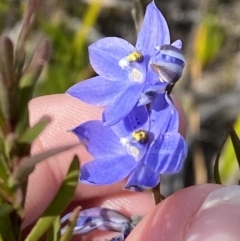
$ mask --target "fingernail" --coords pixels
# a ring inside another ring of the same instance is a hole
[[[183,240],[190,241],[229,241],[235,241],[239,240],[240,234],[239,224],[240,222],[240,186],[227,186],[215,190],[208,195],[202,204],[200,208],[191,221],[186,229],[186,234]]]

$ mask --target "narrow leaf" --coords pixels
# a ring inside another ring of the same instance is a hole
[[[132,15],[137,33],[139,33],[141,28],[144,16],[143,11],[143,7],[140,1],[141,0],[135,0],[134,5],[134,7],[131,12],[132,14]]]
[[[214,179],[216,184],[222,184],[222,183],[219,172],[219,162],[221,154],[221,152],[220,150],[216,158],[214,165]]]
[[[8,167],[4,159],[2,158],[4,157],[0,157],[0,183],[2,179],[2,181],[6,181],[8,179],[10,172]]]
[[[67,225],[67,227],[63,235],[61,236],[60,241],[70,241],[72,237],[75,225],[76,225],[76,222],[78,218],[79,213],[81,209],[81,207],[80,206],[75,208]]]
[[[32,25],[35,18],[36,11],[38,10],[38,5],[40,1],[38,0],[30,0],[28,4],[28,7],[23,24],[19,37],[17,44],[15,56],[16,56],[16,60],[15,64],[18,74],[18,76],[21,72],[23,65],[24,67],[25,55],[25,44],[30,31],[30,29]]]
[[[38,70],[38,69],[43,67],[49,60],[51,56],[51,44],[49,40],[44,38],[45,39],[41,39],[41,40],[37,46],[37,47],[30,61],[23,71],[23,75],[24,75],[30,72]]]
[[[236,158],[240,169],[240,141],[234,128],[233,126],[231,129],[230,135],[233,146],[235,152]]]
[[[221,145],[215,160],[214,167],[214,177],[215,183],[220,184],[222,184],[221,177],[220,178],[219,163],[222,151],[229,136],[229,130],[224,137],[223,141]]]
[[[60,227],[61,229],[60,220],[60,216],[56,216],[58,217],[55,219],[47,233],[46,241],[59,241],[60,235]]]
[[[25,133],[19,138],[18,142],[23,143],[27,143],[31,144],[34,139],[41,133],[46,126],[50,123],[51,119],[51,118],[47,116],[43,116],[32,128],[27,129]]]
[[[64,180],[57,194],[51,203],[40,218],[39,218],[37,222],[25,240],[26,241],[37,241],[48,230],[51,225],[55,220],[63,211],[65,209],[72,199],[75,192],[76,187],[78,183],[79,169],[79,161],[77,157],[78,156],[75,156],[68,171],[67,175]]]
[[[10,115],[10,111],[9,94],[7,88],[4,84],[3,82],[4,82],[3,78],[0,73],[0,126],[2,131],[2,135],[4,132],[6,135],[7,131],[7,123],[9,123]]]
[[[6,216],[12,212],[13,208],[12,206],[6,203],[0,203],[0,218],[4,218],[2,217]]]
[[[5,184],[7,183],[0,183],[0,197],[3,201],[4,200],[9,203],[13,203],[14,201],[13,202],[13,197],[12,197],[13,195],[10,188],[7,188],[9,187]]]
[[[0,107],[0,137],[3,139],[7,132],[6,121],[4,115],[2,107],[1,109],[1,104]]]
[[[69,150],[77,146],[79,144],[71,144],[73,145],[68,145],[60,147],[54,148],[39,154],[31,157],[27,157],[23,159],[20,165],[15,172],[13,176],[13,178],[16,183],[23,182],[27,180],[28,176],[34,169],[36,165],[42,161],[43,161],[48,158],[61,153],[65,151]]]
[[[28,126],[28,115],[27,110],[28,103],[32,97],[38,80],[44,66],[48,61],[50,57],[51,49],[51,45],[48,39],[42,39],[38,45],[29,64],[25,69],[21,79],[20,85],[16,91],[16,95],[17,103],[13,108],[13,113],[15,113],[16,119],[21,120],[18,124],[17,128],[17,132],[20,136],[23,133]]]
[[[14,233],[13,228],[11,224],[11,221],[9,216],[7,216],[3,218],[0,218],[0,240],[5,241],[16,241],[15,236],[14,238]]]
[[[9,37],[5,36],[2,36],[0,39],[0,70],[2,74],[4,83],[5,86],[9,89],[12,85],[14,81],[14,53],[13,44]]]

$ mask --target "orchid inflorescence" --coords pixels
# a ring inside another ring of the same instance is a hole
[[[100,106],[105,106],[102,116],[102,120],[92,120],[81,124],[72,130],[93,157],[93,160],[81,166],[80,182],[92,185],[106,185],[118,182],[126,178],[128,178],[124,188],[133,191],[140,191],[157,186],[160,181],[160,174],[172,174],[180,171],[187,153],[186,141],[179,132],[179,114],[170,96],[170,92],[177,80],[181,77],[185,61],[181,51],[182,43],[179,39],[171,44],[169,30],[165,20],[153,1],[147,7],[145,16],[137,40],[135,47],[125,40],[115,37],[106,37],[89,46],[89,56],[92,67],[99,75],[74,85],[65,92],[89,104]]]
[[[87,80],[77,84],[68,89],[67,93],[87,103],[100,106],[106,106],[102,116],[102,121],[96,120],[85,122],[72,130],[94,158],[94,160],[83,165],[81,171],[80,182],[96,185],[106,185],[120,181],[129,176],[125,188],[130,189],[142,190],[156,186],[160,181],[159,174],[166,173],[175,173],[181,170],[183,161],[187,152],[187,147],[184,138],[178,133],[179,125],[179,118],[178,111],[174,106],[171,98],[165,90],[167,86],[175,83],[181,76],[184,65],[184,59],[181,53],[181,41],[177,40],[171,45],[168,27],[164,18],[157,8],[154,2],[148,5],[143,23],[135,47],[126,41],[116,37],[104,38],[89,46],[89,56],[91,64],[99,76]]]

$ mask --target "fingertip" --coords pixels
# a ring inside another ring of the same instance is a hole
[[[153,209],[137,226],[129,236],[126,241],[134,240],[143,241],[147,240],[156,241],[162,241],[177,240],[181,241],[185,240],[184,238],[186,230],[192,218],[196,213],[201,205],[208,194],[217,189],[222,185],[208,184],[203,185],[195,186],[183,189],[175,193],[166,199]]]
[[[71,96],[64,94],[59,94],[57,95],[43,96],[31,100],[29,104],[30,118],[30,125],[34,125],[43,116],[48,116],[51,118],[51,122],[43,131],[33,143],[31,150],[32,155],[35,155],[50,149],[79,142],[76,136],[66,130],[68,130],[90,119],[101,119],[102,108],[94,107],[86,104]],[[83,146],[79,145],[78,147],[45,160],[37,165],[34,171],[29,178],[26,203],[25,204],[25,218],[23,226],[27,225],[33,221],[41,214],[51,201],[55,195],[68,169],[74,155],[77,154],[81,160],[82,163],[90,160],[91,156],[87,152]]]
[[[239,228],[240,218],[240,187],[237,185],[231,185],[229,186],[223,186],[211,192],[204,200],[201,206],[197,212],[193,217],[190,224],[185,236],[185,240],[192,240],[196,241],[209,240],[222,240],[235,241],[239,240],[240,232]]]

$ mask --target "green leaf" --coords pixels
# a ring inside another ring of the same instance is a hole
[[[24,158],[19,166],[16,170],[13,176],[13,183],[20,184],[18,183],[24,182],[27,180],[28,176],[34,169],[36,165],[42,161],[43,161],[48,158],[61,153],[65,151],[69,150],[77,146],[79,144],[71,144],[73,145],[68,145],[51,149],[47,151],[41,153],[34,156]]]
[[[11,213],[13,209],[14,208],[10,205],[6,203],[0,203],[0,218],[2,218],[7,215]]]
[[[7,202],[12,203],[14,202],[13,197],[13,193],[11,189],[5,184],[7,183],[0,183],[0,198],[1,200],[5,200]]]
[[[17,132],[20,136],[28,126],[28,110],[27,105],[28,107],[28,102],[32,99],[34,91],[41,73],[45,64],[46,64],[50,57],[51,48],[50,41],[46,39],[42,39],[38,45],[34,53],[29,65],[24,70],[21,80],[20,84],[16,90],[15,97],[17,101],[15,106],[13,106],[13,113],[15,113],[15,118],[20,121],[17,127]]]
[[[78,218],[79,213],[81,209],[81,207],[76,207],[73,212],[70,219],[69,220],[68,224],[67,225],[66,231],[64,233],[61,237],[59,241],[69,241],[71,240],[75,225]]]
[[[0,70],[3,77],[4,85],[9,89],[10,89],[14,81],[14,51],[13,44],[10,38],[6,36],[2,36],[0,39]]]
[[[2,181],[6,181],[8,179],[10,172],[10,170],[8,168],[7,164],[6,164],[4,159],[2,158],[4,157],[0,157],[0,182]]]
[[[77,31],[74,40],[73,44],[75,48],[76,51],[83,49],[84,44],[86,41],[86,39],[89,34],[89,33],[93,26],[96,22],[98,16],[99,16],[101,9],[101,1],[93,1],[92,4],[88,5],[88,9],[87,9],[83,19],[82,21],[82,25]]]
[[[204,67],[209,63],[216,58],[220,51],[222,46],[223,46],[226,36],[225,32],[220,23],[222,23],[221,22],[217,13],[213,13],[209,12],[203,16],[195,34],[194,45],[194,52],[195,56],[198,60],[200,63],[202,67]]]
[[[27,143],[31,144],[36,137],[41,133],[46,126],[50,123],[51,119],[51,118],[47,116],[43,116],[33,127],[26,130],[23,134],[18,140],[18,142],[23,143]]]
[[[228,131],[226,128],[226,135],[228,132],[228,138],[225,144],[220,158],[219,169],[220,174],[222,183],[223,183],[227,185],[232,185],[237,183],[238,182],[239,172],[239,168],[238,163],[236,159],[236,155],[234,149],[231,139],[230,135],[231,129],[229,125],[228,127]],[[239,116],[234,124],[234,129],[239,135],[240,131],[240,116]]]
[[[34,22],[35,18],[35,14],[38,9],[40,1],[38,0],[29,0],[28,3],[28,7],[23,23],[22,27],[17,43],[15,55],[15,66],[17,70],[17,73],[19,76],[24,65],[26,53],[25,52],[25,46],[27,38],[30,32],[30,29]]]
[[[55,219],[47,233],[46,241],[59,241],[60,235],[60,231],[61,227],[60,222],[60,216],[56,216],[58,217]]]
[[[38,44],[36,49],[32,57],[30,62],[28,64],[24,69],[23,71],[23,75],[28,74],[31,72],[34,72],[40,69],[47,63],[51,56],[51,44],[49,40],[44,38],[45,39],[41,39],[40,43]]]
[[[232,126],[231,130],[230,135],[233,146],[237,160],[239,167],[240,170],[240,141],[234,128]]]
[[[10,114],[10,110],[9,95],[8,91],[6,87],[3,82],[2,76],[0,74],[0,127],[1,125],[2,134],[5,133],[6,135],[7,131],[7,127],[6,123],[8,122],[9,125]]]
[[[3,111],[1,107],[1,104],[0,106],[0,138],[3,139],[4,139],[4,135],[6,135],[7,131],[7,129],[4,115]],[[3,140],[0,141],[3,142]]]
[[[14,231],[12,227],[10,217],[8,216],[3,217],[5,218],[0,218],[0,240],[3,241],[16,241],[15,237],[14,236]]]
[[[37,222],[25,240],[26,241],[37,241],[48,230],[51,225],[55,220],[63,211],[65,209],[72,199],[75,192],[76,187],[78,183],[79,171],[79,161],[77,157],[78,156],[75,156],[71,164],[66,177],[65,178],[57,194],[51,203],[40,218],[39,218]]]

